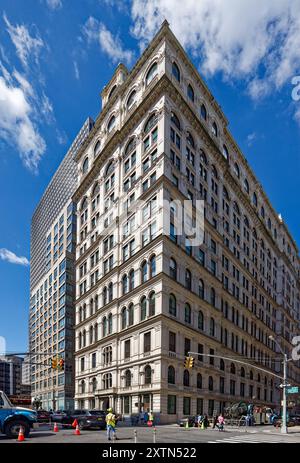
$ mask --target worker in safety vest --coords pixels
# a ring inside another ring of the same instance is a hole
[[[106,420],[107,434],[108,440],[110,440],[113,432],[116,439],[116,429],[115,431],[116,423],[116,417],[113,413],[112,407],[107,410]]]

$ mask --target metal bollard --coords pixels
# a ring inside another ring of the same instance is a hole
[[[154,427],[153,432],[153,443],[156,443],[156,427]]]
[[[135,428],[134,433],[134,443],[137,443],[137,431]]]

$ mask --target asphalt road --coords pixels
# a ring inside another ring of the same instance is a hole
[[[174,425],[167,425],[156,427],[156,443],[191,443],[204,442],[213,444],[216,443],[277,443],[291,443],[300,442],[300,428],[289,428],[289,435],[282,435],[280,431],[271,426],[252,428],[245,431],[245,429],[226,429],[223,433],[213,429],[201,430],[197,428],[184,429]],[[38,430],[31,432],[30,438],[27,438],[24,443],[18,443],[22,445],[30,443],[107,443],[106,431],[102,431],[86,430],[82,431],[80,436],[74,435],[74,429],[60,429],[58,433],[54,433],[52,429],[47,425]],[[154,443],[154,430],[144,427],[119,427],[117,431],[118,440],[114,444],[116,445],[124,443],[135,443],[134,431],[136,428],[137,434],[137,443]],[[0,436],[0,443],[15,443],[15,439],[7,439],[6,436]]]

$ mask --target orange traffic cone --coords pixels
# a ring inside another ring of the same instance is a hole
[[[25,440],[24,435],[23,427],[21,426],[19,430],[19,432],[17,441],[20,442],[24,441]]]
[[[71,426],[74,428],[76,428],[76,427],[78,424],[77,419],[74,419],[74,420]]]
[[[58,424],[56,422],[54,423],[54,427],[53,431],[57,433],[58,432],[59,432]]]
[[[76,435],[80,435],[81,434],[80,431],[78,423],[76,426],[76,429],[74,433]]]

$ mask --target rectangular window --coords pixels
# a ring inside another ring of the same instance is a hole
[[[151,332],[148,332],[144,334],[144,353],[150,352],[151,350]]]
[[[186,356],[189,354],[187,353],[191,351],[191,340],[187,338],[185,338],[184,345],[184,355]]]
[[[174,352],[176,352],[176,333],[172,332],[169,332],[169,351]]]
[[[126,340],[124,344],[124,358],[126,359],[130,358],[130,340]]]
[[[197,398],[197,400],[196,411],[197,415],[203,415],[203,398]]]
[[[186,415],[190,415],[191,407],[191,398],[189,397],[184,397],[183,400],[183,414]]]
[[[176,396],[174,395],[168,395],[168,404],[167,406],[168,410],[168,414],[176,414]]]

